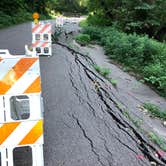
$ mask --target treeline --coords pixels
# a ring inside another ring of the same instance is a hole
[[[47,5],[47,1],[45,0],[0,0],[0,28],[1,28],[12,25],[24,22],[25,21],[32,20],[32,13],[36,11],[40,13],[41,13],[41,18],[43,18],[43,19],[48,17]]]
[[[37,12],[40,13],[42,19],[50,18],[50,13],[55,13],[59,12],[61,13],[65,12],[76,13],[87,13],[87,0],[0,0],[0,28],[11,25],[23,22],[28,20],[32,20],[32,18],[31,16],[33,12]]]
[[[81,14],[89,13],[88,21],[93,25],[108,26],[115,26],[119,29],[123,30],[125,32],[130,33],[135,32],[138,34],[147,34],[151,37],[155,38],[162,41],[166,39],[166,7],[166,0],[0,0],[0,24],[8,24],[13,18],[13,22],[20,22],[23,20],[30,19],[30,15],[35,11],[39,12],[42,15],[47,15],[53,11],[53,13],[59,12],[62,13],[66,12],[75,13],[83,13]],[[15,21],[15,17],[17,17],[20,16],[20,17],[16,19],[21,19]]]
[[[88,9],[91,13],[89,18],[89,22],[92,24],[97,25],[115,26],[123,31],[128,33],[135,32],[138,34],[147,34],[150,36],[162,41],[166,39],[166,6],[166,0],[89,0],[88,5]]]
[[[109,58],[119,62],[129,71],[133,71],[137,73],[141,76],[142,80],[150,84],[158,90],[162,95],[166,97],[166,43],[165,45],[166,37],[166,0],[88,0],[87,7],[89,12],[89,16],[87,20],[84,24],[84,33],[88,34],[92,40],[95,40],[104,47],[105,51]]]

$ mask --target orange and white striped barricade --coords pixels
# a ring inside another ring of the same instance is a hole
[[[51,23],[49,23],[39,22],[38,24],[32,23],[32,44],[33,54],[36,54],[37,56],[42,55],[51,56],[52,54],[52,50],[51,45],[52,47],[51,32],[51,27],[52,29]]]
[[[3,56],[0,55],[0,117],[0,166],[14,166],[18,165],[37,166],[44,166],[43,155],[43,116],[41,94],[40,70],[39,65],[39,57],[13,56],[9,55]]]

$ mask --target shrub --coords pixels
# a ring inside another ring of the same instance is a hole
[[[154,116],[160,118],[164,120],[166,120],[166,112],[165,111],[160,109],[159,107],[154,104],[149,103],[145,103],[144,106],[144,108],[148,110],[148,112],[152,114]]]
[[[101,40],[101,29],[97,27],[89,26],[87,26],[83,28],[83,33],[86,34],[90,35],[91,39],[94,40],[99,40],[97,41]]]
[[[108,76],[111,72],[109,68],[104,68],[97,65],[95,65],[93,66],[96,71],[106,78],[108,78]]]
[[[119,31],[112,27],[105,27],[85,26],[87,27],[83,27],[83,33],[90,35],[91,39],[96,41],[102,45],[103,45],[105,50],[108,57],[115,60],[119,62],[125,66],[135,71],[145,78],[144,79],[144,80],[149,83],[156,87],[165,97],[166,95],[166,44],[158,42],[155,40],[148,38],[148,36],[141,36],[134,34],[127,34]]]
[[[87,19],[88,23],[93,26],[97,26],[95,25],[100,26],[106,26],[111,24],[111,20],[107,18],[102,14],[100,14],[102,13],[98,14],[97,13],[93,15],[89,15]]]
[[[83,19],[85,20],[81,20],[79,23],[80,28],[81,27],[85,27],[88,26],[88,23],[86,19]]]
[[[22,23],[26,21],[28,21],[32,20],[32,14],[28,12],[25,10],[20,10],[20,12],[16,13],[11,16],[4,13],[5,12],[0,11],[0,28],[3,28],[8,26],[17,24]],[[40,19],[46,19],[51,18],[50,16],[40,15]]]
[[[86,45],[90,43],[91,40],[90,35],[86,34],[80,34],[75,37],[75,38],[78,43],[82,45]]]

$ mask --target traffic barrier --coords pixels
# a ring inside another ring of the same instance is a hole
[[[56,27],[63,27],[64,21],[63,17],[61,16],[60,16],[56,18]]]
[[[41,93],[40,69],[39,64],[39,57],[16,56],[12,56],[7,50],[0,50],[0,114],[0,166],[14,166],[18,165],[35,166],[44,166],[43,157],[43,109]]]
[[[49,23],[39,22],[38,24],[32,23],[32,44],[33,54],[36,54],[37,56],[42,55],[51,56],[52,54],[52,49],[51,47],[52,43],[51,38],[51,24]]]

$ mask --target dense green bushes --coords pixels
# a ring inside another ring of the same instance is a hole
[[[166,96],[166,44],[158,42],[152,39],[150,39],[146,36],[139,36],[135,34],[130,34],[128,35],[122,32],[117,31],[115,28],[109,27],[101,27],[87,26],[83,28],[83,32],[90,35],[92,39],[97,41],[102,45],[104,46],[107,55],[112,59],[114,59],[123,64],[127,66],[131,69],[139,73],[143,76],[145,80],[155,86],[162,94]]]
[[[78,43],[84,46],[88,44],[89,44],[90,40],[91,42],[90,35],[86,34],[80,34],[75,37],[75,38]]]
[[[12,25],[16,24],[21,23],[28,20],[32,20],[32,18],[31,14],[27,12],[23,12],[16,14],[12,16],[6,14],[2,12],[0,12],[0,28],[6,27]]]
[[[46,10],[48,1],[44,0],[37,1],[25,0],[0,0],[0,28],[1,28],[12,25],[24,22],[30,20],[32,20],[32,13],[36,11],[40,13],[41,17],[39,18],[42,19],[51,18],[48,16],[48,12]]]
[[[162,41],[166,40],[166,33],[165,35],[166,27],[166,21],[165,17],[166,13],[165,7],[166,9],[166,0],[89,0],[88,3],[89,16],[88,20],[91,25],[110,26],[116,24],[119,28],[125,32],[130,33],[135,32],[138,34],[147,34],[150,36]]]

